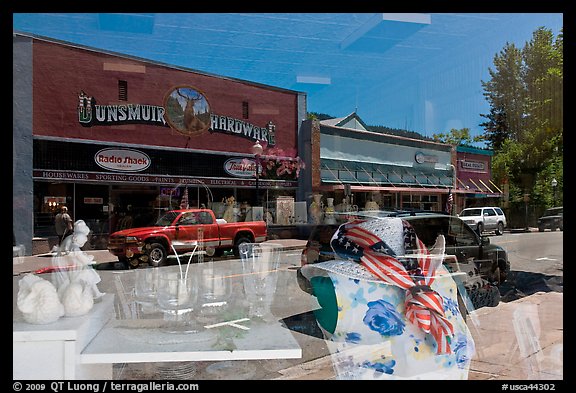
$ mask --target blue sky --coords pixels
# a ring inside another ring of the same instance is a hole
[[[13,28],[17,31],[30,33],[208,73],[307,92],[307,110],[342,117],[356,111],[366,124],[412,130],[428,136],[455,128],[470,128],[473,135],[481,133],[482,113],[488,113],[489,108],[483,96],[481,81],[488,80],[494,57],[508,42],[522,48],[538,27],[546,27],[557,35],[563,24],[563,13],[433,13],[429,14],[367,13],[195,13],[113,14],[34,13],[30,14],[13,14]]]

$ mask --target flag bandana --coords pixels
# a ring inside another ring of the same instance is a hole
[[[431,289],[437,267],[441,265],[444,248],[443,237],[439,238],[441,251],[441,255],[431,255],[426,246],[418,239],[412,226],[405,220],[393,216],[380,219],[368,220],[355,220],[341,225],[331,240],[331,246],[338,257],[359,263],[375,276],[387,283],[405,289],[405,313],[409,321],[433,336],[438,345],[437,354],[451,354],[450,342],[454,334],[454,328],[444,313],[442,296]]]

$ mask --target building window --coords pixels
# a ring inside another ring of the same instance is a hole
[[[439,200],[437,195],[403,194],[402,197],[402,209],[428,210],[433,210],[440,211],[441,209]]]
[[[128,93],[127,89],[128,89],[127,81],[123,80],[119,80],[118,83],[118,96],[120,101],[127,101],[128,99]]]
[[[248,119],[249,117],[249,104],[247,101],[243,101],[242,104],[242,114],[244,119]]]

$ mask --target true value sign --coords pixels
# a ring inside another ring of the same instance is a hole
[[[256,163],[254,160],[246,158],[232,158],[227,160],[224,164],[224,170],[232,176],[238,177],[251,178],[255,177],[256,171]]]

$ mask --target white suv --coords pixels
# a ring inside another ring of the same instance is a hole
[[[485,231],[495,231],[496,235],[502,235],[505,227],[507,226],[506,218],[504,213],[500,207],[476,207],[474,208],[467,208],[462,210],[458,216],[480,234]]]

